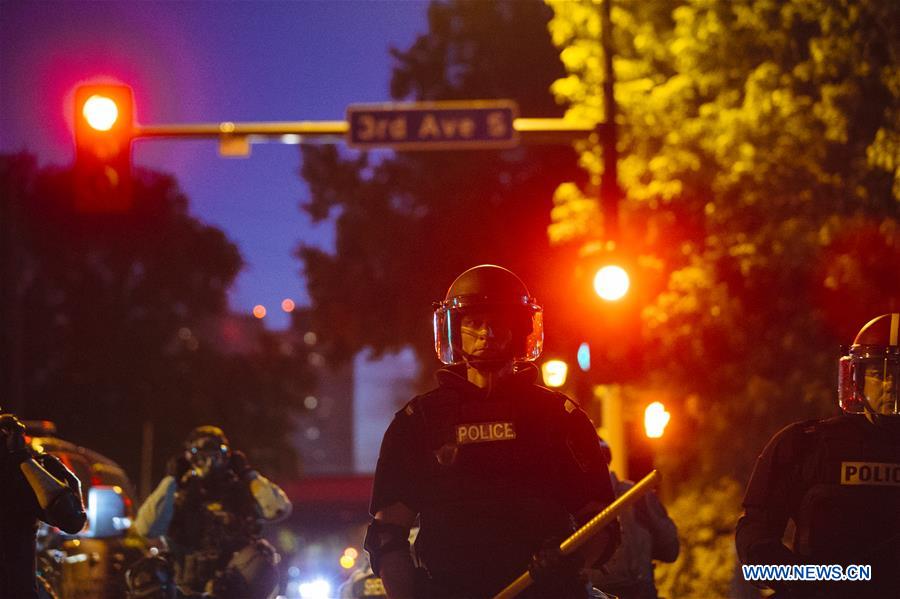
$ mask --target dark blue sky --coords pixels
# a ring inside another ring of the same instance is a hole
[[[107,76],[130,84],[135,91],[137,121],[144,123],[298,120],[342,120],[348,104],[389,101],[390,45],[405,49],[427,28],[425,1],[179,2],[15,2],[0,0],[0,151],[30,150],[45,164],[66,164],[73,158],[66,103],[78,82]],[[297,174],[300,164],[296,145],[256,144],[249,159],[219,158],[215,141],[137,141],[133,155],[135,164],[174,173],[191,201],[191,212],[205,222],[221,227],[238,246],[247,264],[231,291],[232,309],[248,311],[257,303],[267,307],[266,325],[279,328],[289,321],[278,305],[288,296],[301,305],[308,302],[298,260],[291,255],[301,241],[329,248],[333,242],[333,228],[328,222],[314,226],[298,206],[307,194]]]

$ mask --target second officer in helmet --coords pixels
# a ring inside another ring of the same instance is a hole
[[[792,576],[755,583],[776,589],[779,597],[847,599],[900,597],[900,393],[896,384],[900,377],[900,313],[895,312],[875,317],[862,328],[839,364],[839,399],[842,415],[792,424],[777,433],[759,456],[744,497],[745,512],[737,524],[736,543],[739,557],[745,565],[775,565],[864,566],[870,569],[863,574],[855,572],[822,573],[828,580],[804,581]],[[789,521],[793,523],[790,547],[783,542]]]
[[[535,384],[537,369],[530,363],[540,356],[543,339],[542,309],[515,274],[499,266],[483,265],[467,270],[452,283],[444,301],[434,304],[435,351],[446,367],[437,373],[438,388],[414,398],[397,414],[385,434],[377,466],[370,510],[374,517],[365,539],[375,573],[381,576],[389,597],[488,597],[498,592],[528,568],[536,582],[523,596],[538,597],[587,597],[582,568],[606,561],[618,542],[618,526],[609,527],[591,541],[581,554],[564,557],[557,551],[560,541],[614,500],[610,479],[593,424],[582,410],[564,395]],[[408,539],[409,530],[418,518],[420,527],[412,560]]]

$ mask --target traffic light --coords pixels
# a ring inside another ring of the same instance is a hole
[[[630,286],[630,279],[626,270],[620,266],[613,264],[608,264],[598,269],[595,274],[593,281],[594,290],[599,297],[607,301],[616,301],[625,296]]]
[[[75,90],[74,114],[76,193],[76,211],[97,213],[125,212],[130,208],[132,188],[131,167],[131,144],[134,133],[134,110],[133,93],[130,87],[125,85],[81,85]]]

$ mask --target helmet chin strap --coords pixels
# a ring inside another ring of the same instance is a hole
[[[863,415],[872,425],[880,427],[896,433],[900,433],[900,415],[888,415],[879,413],[873,410],[869,404],[865,401]]]
[[[888,431],[893,434],[900,434],[900,416],[890,416],[879,414],[867,410],[864,414],[865,417],[872,425]]]
[[[502,358],[486,359],[478,358],[467,353],[461,351],[462,356],[464,361],[467,366],[480,371],[495,372],[503,369],[508,364],[513,361],[509,358]]]

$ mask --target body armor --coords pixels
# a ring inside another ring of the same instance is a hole
[[[461,387],[467,385],[461,375],[442,370],[442,385],[437,390],[413,400],[403,412],[415,421],[418,432],[424,480],[417,481],[421,530],[415,544],[415,554],[439,587],[471,596],[496,592],[520,574],[536,550],[549,538],[565,539],[575,528],[571,514],[587,503],[579,494],[590,492],[575,479],[593,474],[607,476],[598,451],[574,446],[564,428],[563,418],[576,406],[555,392],[519,380],[500,389],[489,399],[467,395]]]
[[[802,432],[801,445],[807,453],[801,467],[802,493],[797,499],[794,517],[796,523],[795,552],[813,563],[826,564],[869,564],[873,566],[873,578],[876,585],[886,574],[900,583],[900,461],[900,440],[872,426],[858,417],[837,417],[808,426]]]
[[[175,513],[168,533],[175,565],[176,579],[179,585],[201,592],[206,581],[214,577],[216,571],[223,569],[236,551],[253,543],[260,531],[255,504],[247,486],[230,474],[218,480],[204,482],[203,486],[176,499]]]

